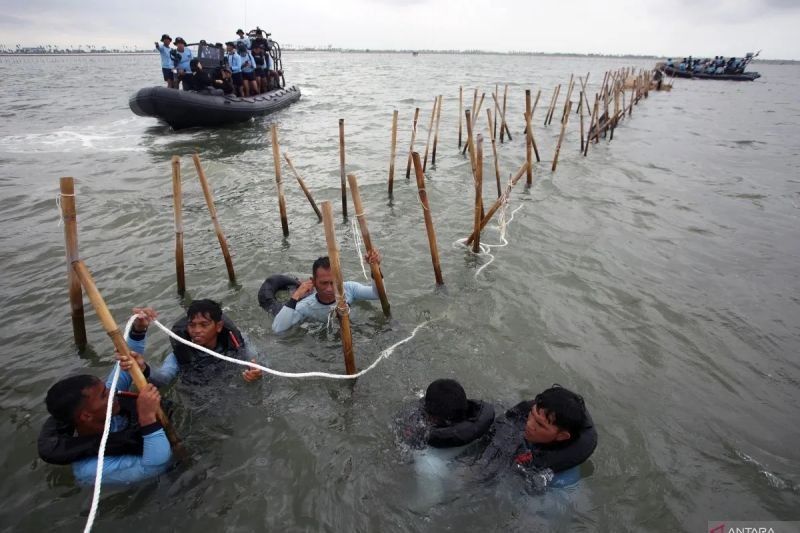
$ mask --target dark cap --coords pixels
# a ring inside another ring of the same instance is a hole
[[[186,45],[186,41],[181,37],[177,37],[174,41],[175,44],[177,44],[181,43],[185,45]]]
[[[161,37],[160,41],[169,40],[171,41],[173,39],[167,34],[163,34]]]
[[[244,31],[241,29],[239,29],[235,32],[238,34],[244,34]]]
[[[233,42],[231,41],[229,41],[225,43],[225,46],[229,46],[233,47],[235,46]]]

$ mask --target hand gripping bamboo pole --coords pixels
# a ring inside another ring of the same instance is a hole
[[[78,349],[82,351],[87,346],[83,302],[83,296],[80,282],[72,267],[73,262],[79,260],[76,206],[74,188],[74,181],[72,177],[61,177],[60,182],[60,194],[61,216],[64,222],[64,232],[69,296],[74,339]]]
[[[397,134],[398,110],[394,110],[393,114],[391,135],[390,158],[389,168],[388,191],[389,196],[391,197],[393,193],[393,184],[395,167]]]
[[[412,129],[412,133],[409,151],[407,163],[406,175],[406,179],[410,179],[410,173],[412,162],[412,156],[417,130],[417,123],[419,115],[420,108],[417,107],[415,110]]]
[[[441,111],[443,99],[443,95],[439,95],[438,100],[437,114],[435,128],[433,145],[432,152],[432,156],[431,160],[432,166],[435,166],[437,148],[439,133],[439,127],[441,115]]]
[[[117,352],[130,358],[130,350],[100,293],[97,288],[92,276],[85,264],[81,260],[77,260],[72,263],[72,267],[91,303],[104,329],[112,341]],[[164,413],[159,406],[157,416],[174,450],[180,444],[177,434]],[[133,364],[129,372],[136,386],[140,391],[145,389],[147,385],[146,379],[138,365]]]
[[[374,249],[372,243],[366,220],[356,177],[354,174],[348,174],[348,181],[355,211],[355,214],[366,250],[369,253]],[[379,264],[370,264],[371,274],[375,284],[381,303],[384,314],[388,317],[390,314],[390,305],[386,293],[381,269]]]
[[[523,163],[523,165],[519,168],[517,172],[511,179],[504,193],[493,204],[482,218],[480,226],[480,230],[483,230],[493,216],[510,194],[513,188],[525,172],[528,163]],[[470,246],[474,241],[476,236],[474,232],[468,238],[465,245]]]
[[[288,221],[286,209],[281,171],[280,158],[280,152],[277,129],[277,125],[273,124],[271,127],[272,149],[274,164],[280,215],[282,229],[284,237],[288,237],[289,233]]]
[[[437,285],[444,285],[440,264],[435,232],[426,191],[424,174],[418,152],[413,152],[412,157],[414,165],[420,203],[423,209],[423,213],[433,266]]]
[[[458,139],[458,147],[460,151],[462,142],[462,123],[463,101],[463,86],[459,86],[459,109],[458,114],[459,118]]]
[[[473,233],[475,237],[472,248],[473,253],[478,253],[480,250],[480,225],[482,217],[482,193],[483,143],[483,138],[481,134],[477,134],[477,170],[474,182],[475,196],[473,220],[474,218]],[[502,137],[502,127],[501,129],[501,139]]]
[[[310,191],[307,187],[304,181],[294,166],[292,161],[288,153],[282,152],[285,160],[309,202],[318,217],[319,221],[322,221],[322,214],[319,209]]]
[[[497,187],[498,197],[502,194],[500,178],[499,162],[497,154],[496,142],[495,138],[491,137],[492,132],[496,123],[492,118],[491,110],[487,108],[487,122],[488,126],[489,134],[491,138],[491,142],[493,157],[494,167]]]
[[[174,222],[176,242],[175,243],[175,255],[176,273],[178,289],[179,294],[184,294],[186,289],[185,282],[184,255],[183,241],[184,237],[182,218],[182,188],[180,162],[180,157],[176,155],[172,157],[173,206],[174,208]]]
[[[336,312],[340,325],[346,373],[351,375],[356,373],[349,317],[349,306],[345,299],[343,276],[341,272],[338,247],[336,241],[333,218],[333,211],[330,201],[322,201],[323,219],[329,259],[336,293]]]
[[[197,172],[210,214],[212,221],[224,258],[230,282],[235,283],[236,279],[232,261],[227,242],[217,217],[217,213],[211,191],[203,168],[198,154],[196,152],[193,156],[193,161]]]
[[[525,126],[526,134],[526,152],[527,174],[526,181],[529,185],[532,181],[532,149],[531,136],[527,136],[528,124],[528,118],[531,114],[532,107],[531,106],[531,94],[530,89],[525,89],[525,106],[526,128]],[[498,184],[498,196],[500,196],[500,192],[499,181]]]
[[[427,132],[427,135],[423,160],[423,170],[426,170],[430,143],[432,135],[433,127],[436,115],[438,103],[438,97],[434,98],[434,102]]]
[[[341,192],[343,212],[343,217],[346,221],[348,215],[346,187],[345,164],[345,149],[344,126],[344,119],[339,119],[338,126],[339,124],[339,141],[340,163],[340,170]]]
[[[551,170],[555,172],[557,166],[560,150],[564,137],[567,125],[569,121],[569,116],[571,111],[572,103],[569,99],[567,102],[567,106],[563,115],[562,121],[562,125],[555,152]]]

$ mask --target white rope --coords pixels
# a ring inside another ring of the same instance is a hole
[[[474,277],[477,279],[481,272],[495,260],[495,256],[491,252],[493,248],[498,248],[508,246],[509,242],[506,238],[507,227],[512,222],[517,211],[523,207],[522,204],[511,212],[511,216],[506,221],[506,216],[508,205],[508,195],[507,193],[502,203],[498,217],[497,228],[499,232],[500,244],[487,244],[483,242],[479,243],[480,252],[476,253],[477,256],[488,256],[490,260],[477,269]],[[466,247],[471,250],[467,245],[468,238],[463,238],[454,242],[453,245],[461,245]]]
[[[363,248],[363,240],[357,220],[358,215],[357,213],[351,221],[353,238],[354,242],[354,246],[360,262],[360,264],[365,280],[369,281],[369,277],[366,270],[364,260],[364,256],[366,252]]]
[[[381,360],[390,356],[396,348],[404,344],[412,339],[420,329],[430,323],[430,320],[424,322],[415,327],[411,334],[407,337],[382,350],[374,362],[368,367],[355,374],[350,375],[346,374],[336,374],[316,371],[308,372],[292,373],[279,371],[265,367],[256,363],[237,359],[221,354],[182,338],[156,320],[151,321],[168,335],[172,338],[192,348],[217,358],[223,360],[236,364],[253,368],[259,369],[266,373],[280,377],[293,378],[311,378],[315,377],[344,380],[355,379],[364,375],[376,367]]]
[[[105,450],[110,429],[113,407],[120,370],[118,361],[114,368],[111,384],[109,391],[104,428],[99,447],[97,465],[94,485],[93,498],[87,522],[84,529],[84,533],[88,533],[91,531],[96,515],[100,497],[104,462]],[[124,332],[124,339],[127,342],[131,328],[137,316],[133,315],[127,322]]]

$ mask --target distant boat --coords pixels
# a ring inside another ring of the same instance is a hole
[[[737,81],[753,81],[762,76],[757,72],[749,72],[734,74],[727,74],[723,73],[719,74],[713,74],[698,72],[682,71],[676,68],[665,66],[663,69],[666,75],[681,78],[706,79]]]
[[[743,60],[738,60],[734,63],[730,63],[736,58],[731,58],[730,62],[715,63],[715,60],[709,59],[703,59],[693,60],[689,56],[688,66],[700,64],[702,68],[699,72],[689,68],[682,69],[662,62],[657,64],[656,68],[663,71],[666,75],[674,77],[694,79],[708,79],[734,81],[753,81],[762,76],[757,72],[744,72],[747,65],[756,57],[760,54],[760,50],[755,54],[751,53],[747,53]],[[706,71],[715,65],[719,68],[723,68],[725,72],[708,72]]]
[[[413,51],[412,53],[412,57],[413,56],[415,57],[419,55],[419,52],[415,51]]]

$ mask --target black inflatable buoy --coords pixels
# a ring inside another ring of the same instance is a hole
[[[284,304],[276,299],[276,292],[283,290],[288,291],[290,296],[300,286],[300,282],[297,278],[287,275],[277,274],[268,277],[261,286],[258,293],[258,301],[260,306],[265,310],[273,314],[273,316],[277,315]]]

